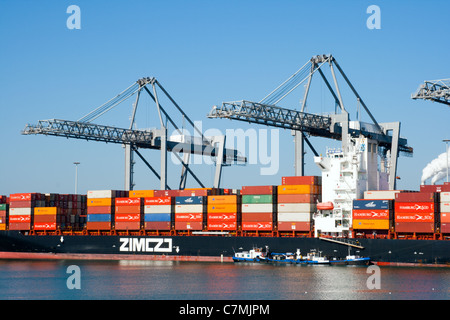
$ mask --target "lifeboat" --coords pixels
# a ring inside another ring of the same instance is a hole
[[[317,209],[320,210],[333,210],[334,206],[332,202],[323,202],[321,203],[317,203]]]

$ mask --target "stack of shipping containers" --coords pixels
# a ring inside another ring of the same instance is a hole
[[[446,234],[450,234],[450,192],[441,192],[440,197],[440,211],[441,233]]]
[[[242,231],[272,231],[276,221],[276,194],[277,188],[274,186],[243,186],[241,190],[242,199],[241,212],[241,220]]]
[[[140,230],[142,225],[143,219],[143,203],[142,198],[138,197],[130,197],[126,198],[115,198],[115,214],[114,216],[115,230],[131,230],[135,231]]]
[[[380,199],[358,199],[353,201],[353,207],[352,228],[357,232],[370,233],[385,234],[387,235],[392,226],[393,218],[393,200],[389,199],[382,200]]]
[[[128,192],[124,191],[106,190],[93,190],[87,192],[87,221],[86,225],[88,230],[111,230],[114,222],[113,218],[115,202],[115,198],[127,197]]]
[[[44,206],[45,202],[45,195],[38,193],[18,193],[16,194],[11,194],[10,197],[9,222],[9,230],[31,230],[33,223],[33,218],[34,208]]]
[[[436,225],[439,221],[440,216],[437,212],[438,205],[439,193],[431,192],[402,192],[396,194],[395,205],[395,231],[398,233],[434,233],[436,229]]]
[[[203,227],[206,221],[206,202],[207,197],[199,196],[181,196],[175,198],[175,230],[183,230],[198,231],[203,230]]]
[[[277,203],[278,219],[278,231],[310,232],[312,229],[312,215],[316,210],[317,204],[321,199],[321,177],[315,176],[295,176],[291,177],[282,177],[282,185],[278,186],[278,199]]]
[[[6,228],[8,221],[8,212],[9,206],[7,203],[7,197],[3,195],[0,195],[0,230],[6,230]]]
[[[210,231],[236,231],[238,223],[238,210],[239,206],[238,201],[238,195],[215,195],[213,196],[208,196],[207,201],[207,229]]]
[[[81,195],[69,194],[45,194],[45,207],[36,207],[34,210],[34,220],[33,229],[37,231],[53,231],[69,227],[72,229],[81,229],[83,226],[85,221],[84,217],[86,212],[86,197]]]
[[[164,231],[169,230],[172,228],[171,222],[172,218],[173,206],[173,197],[167,196],[162,197],[146,197],[144,200],[144,230],[160,230]]]

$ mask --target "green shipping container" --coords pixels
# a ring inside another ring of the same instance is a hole
[[[0,210],[8,210],[8,204],[0,204]]]
[[[273,203],[273,196],[271,195],[242,195],[242,204],[246,204],[269,203]]]

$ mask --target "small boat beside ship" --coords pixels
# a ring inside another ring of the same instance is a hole
[[[254,248],[248,251],[236,252],[233,257],[233,262],[250,262],[282,264],[301,264],[324,265],[369,265],[371,260],[370,257],[364,257],[356,255],[352,255],[348,254],[345,258],[333,257],[330,259],[322,255],[320,251],[317,255],[317,250],[311,250],[306,256],[302,256],[299,249],[294,253],[290,252],[284,253],[270,252],[267,246],[264,251],[262,248]]]

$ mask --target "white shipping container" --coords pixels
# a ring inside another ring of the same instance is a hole
[[[125,192],[116,190],[91,190],[87,192],[87,198],[108,198],[125,197]]]
[[[34,208],[10,208],[9,211],[9,215],[30,215],[34,212],[33,209]]]
[[[441,192],[440,195],[440,201],[443,202],[450,202],[450,192]]]
[[[191,205],[176,205],[175,208],[175,213],[203,213],[203,205],[201,204],[193,204]]]
[[[316,204],[306,203],[282,203],[277,205],[278,211],[279,212],[315,212],[316,210]]]
[[[262,213],[273,212],[273,206],[270,202],[270,204],[242,204],[242,213]]]
[[[144,208],[144,213],[169,213],[170,215],[171,211],[171,205],[145,205]]]
[[[282,221],[288,222],[292,221],[299,222],[310,222],[312,213],[310,212],[278,212],[278,221],[284,222]]]
[[[400,190],[383,190],[375,191],[377,190],[373,191],[365,191],[364,194],[364,199],[376,200],[393,199],[395,200],[395,195],[398,193],[400,193]]]
[[[450,213],[450,201],[446,201],[442,202],[441,200],[440,207],[440,212],[443,213]]]

